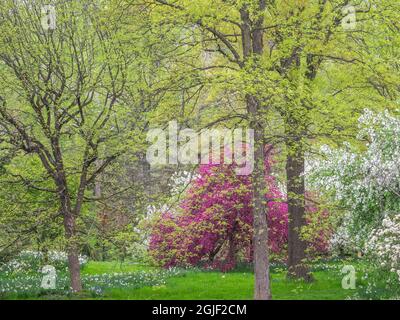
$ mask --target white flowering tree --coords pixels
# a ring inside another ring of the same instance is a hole
[[[386,111],[378,114],[366,109],[359,121],[359,130],[358,138],[361,143],[361,151],[347,143],[340,149],[334,150],[326,146],[322,148],[323,159],[312,163],[309,176],[310,184],[332,197],[336,201],[349,213],[346,217],[347,228],[359,236],[363,234],[367,235],[374,228],[380,226],[383,219],[388,212],[399,213],[400,199],[400,119]]]

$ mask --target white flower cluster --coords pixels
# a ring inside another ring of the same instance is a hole
[[[168,184],[171,189],[171,194],[174,195],[178,195],[185,191],[193,180],[198,179],[199,175],[193,172],[185,171],[177,171],[171,176],[170,180],[169,184]]]
[[[386,216],[382,222],[382,226],[376,229],[372,232],[366,245],[366,252],[371,255],[379,265],[380,268],[385,269],[397,275],[400,282],[400,215],[396,215],[392,217]]]
[[[137,288],[146,286],[155,287],[161,286],[166,284],[166,281],[169,277],[182,275],[186,272],[182,269],[172,268],[167,270],[151,271],[141,271],[122,273],[117,273],[94,275],[82,275],[81,279],[84,289],[99,295],[103,293],[104,290],[116,288]],[[41,290],[41,281],[42,277],[39,273],[35,275],[28,275],[24,274],[16,277],[15,276],[7,277],[0,277],[0,294],[29,294],[33,295],[38,294]],[[71,290],[69,287],[69,277],[62,275],[57,278],[56,290],[63,294],[68,294]]]
[[[399,188],[400,174],[400,119],[390,115],[388,111],[376,115],[368,109],[360,119],[360,132],[359,139],[367,138],[370,142],[367,150],[364,156],[366,160],[362,162],[361,171],[368,174],[364,175],[363,183],[367,185],[371,188],[375,188],[379,191],[389,190],[397,192]]]
[[[39,275],[25,275],[17,277],[0,277],[0,294],[13,294],[33,292],[39,290],[41,282],[42,277]]]
[[[168,184],[172,196],[177,198],[181,196],[188,188],[192,181],[200,177],[201,176],[193,172],[185,171],[175,171],[170,178]],[[175,211],[174,206],[168,203],[160,205],[151,205],[147,206],[146,211],[147,218],[153,218],[154,216],[164,212],[174,213]],[[143,231],[137,230],[139,234]]]
[[[30,265],[26,262],[25,261],[11,260],[5,264],[0,266],[0,271],[7,274],[10,273],[18,273],[23,272],[28,269],[29,269]]]
[[[329,242],[329,250],[332,254],[337,256],[348,255],[354,255],[355,253],[363,251],[362,249],[363,237],[359,234],[353,234],[350,232],[352,220],[351,222],[351,217],[348,213],[344,218],[342,224],[340,225],[332,236]]]
[[[37,272],[45,264],[51,265],[58,269],[65,269],[68,264],[68,256],[66,252],[53,250],[49,251],[45,254],[42,252],[30,250],[23,250],[12,260],[0,266],[0,271],[7,274],[11,273],[30,272]],[[79,262],[81,266],[85,265],[88,261],[88,257],[81,255],[79,257]]]
[[[50,264],[54,264],[67,263],[68,259],[68,256],[66,252],[62,251],[49,251],[47,254],[48,263]],[[78,259],[81,266],[86,264],[88,261],[88,257],[84,255],[79,255]]]
[[[184,271],[176,269],[169,269],[171,270],[149,271],[140,271],[124,273],[117,273],[96,275],[84,276],[82,279],[84,287],[91,291],[97,292],[100,287],[103,290],[113,288],[137,288],[145,286],[151,286],[155,287],[165,285],[168,277],[175,276],[182,274]]]
[[[354,209],[366,206],[370,203],[370,199],[378,200],[381,196],[383,192],[391,192],[398,195],[400,188],[399,184],[400,178],[400,119],[392,116],[387,112],[379,114],[375,114],[369,110],[365,110],[364,114],[359,120],[360,133],[357,138],[369,141],[366,151],[361,153],[352,152],[350,144],[345,143],[343,148],[335,151],[327,146],[321,147],[321,152],[324,156],[324,160],[318,160],[311,163],[308,170],[311,174],[311,182],[315,187],[323,189],[334,194],[337,200],[345,201],[348,206]]]

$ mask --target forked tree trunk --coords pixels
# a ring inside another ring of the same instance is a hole
[[[304,154],[303,150],[299,144],[291,143],[287,143],[288,154],[286,163],[288,204],[289,221],[288,240],[288,278],[303,279],[307,281],[312,281],[313,279],[306,261],[306,256],[307,244],[302,237],[301,232],[306,223],[305,210],[305,199],[304,160]]]

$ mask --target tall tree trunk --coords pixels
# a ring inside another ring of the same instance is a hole
[[[268,300],[272,299],[270,284],[268,237],[267,212],[267,208],[265,196],[266,192],[264,153],[264,134],[263,119],[264,115],[260,102],[255,95],[247,94],[246,97],[247,110],[251,120],[250,125],[254,130],[254,153],[253,190],[253,215],[254,223],[253,227],[254,231],[253,243],[254,255],[254,274],[255,278],[254,293],[254,299],[259,300]],[[255,69],[259,63],[264,50],[263,38],[264,34],[264,13],[266,8],[266,4],[265,0],[258,0],[258,16],[253,22],[250,18],[250,14],[247,5],[242,6],[240,12],[242,23],[241,27],[242,33],[242,43],[244,60],[246,63],[249,59],[253,59]]]
[[[77,204],[75,210],[72,209],[71,197],[69,192],[67,180],[64,167],[62,154],[60,145],[59,136],[52,137],[52,147],[56,164],[56,170],[54,177],[58,193],[61,206],[61,210],[64,220],[64,228],[67,244],[68,266],[70,275],[71,287],[73,292],[80,292],[82,289],[80,274],[79,253],[79,247],[78,240],[76,236],[76,217],[79,215],[81,206]],[[78,192],[77,203],[82,199],[79,199],[81,192],[83,198],[82,175],[81,178],[81,184]],[[58,129],[59,129],[59,123],[55,122]]]
[[[288,152],[286,165],[287,183],[287,193],[289,218],[288,241],[288,278],[303,279],[307,281],[312,281],[313,278],[307,265],[306,258],[307,243],[303,239],[301,232],[306,223],[305,210],[305,190],[304,169],[305,165],[304,153],[300,143],[287,142],[287,146]]]
[[[82,288],[80,273],[79,252],[79,247],[76,236],[76,219],[74,214],[71,208],[71,203],[69,195],[66,186],[62,186],[60,185],[59,189],[60,201],[62,206],[61,210],[63,214],[64,220],[64,225],[65,235],[67,243],[68,267],[70,275],[71,287],[73,292],[80,292]]]
[[[254,299],[259,300],[268,300],[272,299],[270,284],[269,259],[268,240],[267,208],[265,195],[266,193],[265,170],[264,151],[264,134],[262,126],[257,122],[253,122],[254,128],[254,167],[252,184],[253,188],[253,199],[254,235],[253,239],[254,253],[254,272],[255,278]],[[247,102],[250,113],[257,116],[258,101],[252,96],[247,96]]]

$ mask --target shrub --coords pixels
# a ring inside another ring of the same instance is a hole
[[[366,246],[366,253],[371,257],[371,261],[374,261],[378,268],[389,271],[397,276],[398,283],[400,280],[400,216],[398,215],[391,217],[387,215],[382,222],[382,226],[372,231]]]
[[[400,297],[400,288],[399,284],[400,280],[400,215],[390,215],[386,214],[381,225],[373,230],[368,237],[364,249],[368,263],[365,268],[358,292],[359,297],[363,299],[390,299]]]

